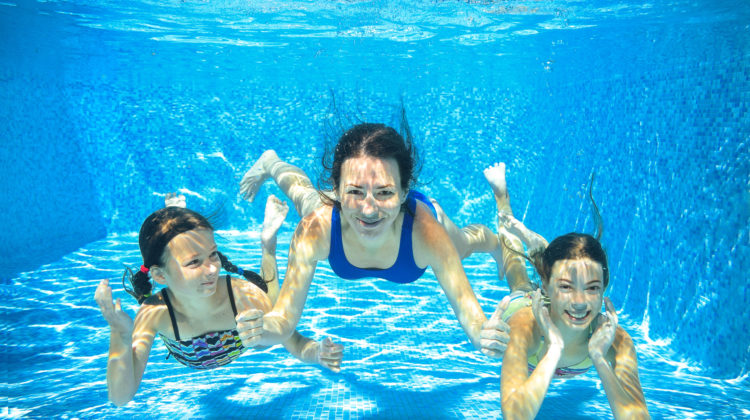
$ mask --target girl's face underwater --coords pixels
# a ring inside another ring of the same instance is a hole
[[[572,330],[585,330],[601,311],[603,296],[603,272],[601,264],[588,258],[557,260],[552,267],[549,281],[546,287],[546,293],[550,300],[550,317],[559,328],[566,328]]]
[[[213,231],[206,229],[195,229],[175,236],[167,245],[168,259],[163,271],[163,281],[174,294],[193,297],[204,297],[211,296],[216,292],[219,272],[221,264],[214,238]]]
[[[392,227],[400,212],[401,204],[405,201],[406,195],[400,186],[400,176],[397,162],[393,158],[382,159],[369,156],[361,156],[345,160],[342,165],[340,183],[337,193],[341,204],[341,218],[356,232],[359,237],[366,239],[374,239],[380,237]]]

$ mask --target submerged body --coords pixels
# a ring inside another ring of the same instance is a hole
[[[120,406],[132,400],[142,380],[155,337],[160,336],[175,359],[189,367],[198,369],[217,368],[233,361],[248,348],[256,347],[260,330],[260,317],[272,307],[272,297],[278,294],[275,255],[275,235],[286,213],[286,207],[272,196],[267,204],[266,216],[272,216],[269,232],[261,235],[263,248],[262,276],[244,272],[227,261],[218,251],[210,223],[200,214],[181,207],[168,207],[152,214],[143,224],[139,238],[144,262],[140,269],[131,279],[134,289],[132,293],[142,303],[134,321],[122,309],[119,298],[114,304],[108,280],[103,280],[97,288],[95,298],[110,327],[110,345],[107,369],[107,383],[110,402]],[[295,331],[283,344],[290,352],[303,361],[319,364],[338,372],[341,358],[341,346],[332,343],[327,339],[319,343],[303,337]],[[231,272],[243,274],[244,280],[218,276],[221,267]],[[155,282],[167,286],[158,293],[152,295],[149,274]]]
[[[485,316],[463,270],[460,260],[474,252],[489,252],[502,265],[502,252],[497,236],[483,225],[471,225],[459,230],[433,200],[415,200],[416,193],[410,191],[414,159],[402,137],[391,128],[380,124],[360,124],[347,131],[339,141],[334,151],[330,180],[332,191],[329,196],[318,194],[303,171],[280,160],[273,151],[267,151],[243,178],[242,193],[250,200],[264,180],[271,176],[294,203],[302,218],[296,230],[290,247],[288,267],[279,298],[272,311],[263,317],[263,343],[271,344],[287,337],[299,321],[318,261],[329,260],[333,269],[346,278],[376,276],[400,283],[416,281],[428,266],[432,268],[459,322],[474,346],[492,357],[501,357],[507,341],[507,326],[498,315],[505,309],[502,302],[490,320]],[[401,263],[407,268],[406,272],[399,270]]]
[[[572,233],[557,238],[548,245],[532,254],[532,260],[542,280],[542,289],[530,294],[515,293],[508,309],[504,315],[510,327],[510,341],[502,364],[501,385],[503,417],[507,419],[530,419],[536,416],[553,378],[564,378],[582,374],[594,366],[600,378],[614,416],[618,419],[645,419],[649,416],[639,378],[636,352],[632,340],[626,331],[617,325],[617,315],[610,301],[602,296],[610,278],[606,256],[598,240],[588,235]],[[519,222],[514,220],[506,227],[527,239],[529,231]],[[606,303],[606,314],[601,313],[602,302]],[[506,214],[499,219],[508,219],[513,217]]]

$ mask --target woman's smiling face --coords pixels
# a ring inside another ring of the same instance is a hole
[[[586,329],[601,310],[603,295],[603,272],[601,264],[588,258],[557,260],[551,268],[550,280],[546,286],[547,295],[550,299],[550,316],[557,326],[577,330]]]
[[[400,185],[399,169],[396,160],[390,158],[384,159],[367,156],[360,156],[345,160],[342,165],[340,183],[337,191],[341,206],[341,218],[362,238],[378,238],[392,227],[400,212],[401,205],[405,200],[405,194]]]

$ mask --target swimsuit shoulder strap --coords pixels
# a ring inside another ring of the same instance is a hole
[[[226,277],[227,286],[227,290],[229,299],[232,309],[233,313],[236,318],[237,315],[237,311],[234,299],[233,291],[231,283],[231,278],[228,274]]]
[[[162,296],[167,307],[173,328],[174,335],[176,340],[180,341],[179,333],[173,309],[169,298],[167,292],[166,288],[161,290]]]

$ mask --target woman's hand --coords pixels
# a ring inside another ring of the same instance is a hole
[[[134,326],[132,318],[122,310],[120,298],[119,297],[113,305],[112,292],[108,279],[104,279],[98,284],[95,294],[95,300],[100,308],[102,314],[109,325],[112,332],[125,336],[129,341],[132,334]]]
[[[327,337],[318,343],[318,364],[336,373],[340,372],[343,355],[343,345],[334,342],[328,337]]]
[[[614,341],[618,323],[617,315],[613,305],[608,298],[604,298],[606,310],[607,314],[599,314],[596,320],[596,324],[594,332],[589,340],[588,347],[589,355],[592,360],[601,360],[608,352]]]
[[[493,358],[502,358],[507,348],[508,343],[510,339],[510,328],[506,322],[502,320],[502,316],[509,305],[510,297],[506,296],[497,306],[495,311],[489,320],[482,325],[482,329],[480,333],[480,339],[481,351],[486,355]]]
[[[564,341],[560,332],[551,319],[548,308],[542,303],[541,289],[537,289],[532,296],[532,311],[537,322],[541,329],[541,331],[547,341],[550,349],[551,348],[555,347],[561,350],[564,348]]]

